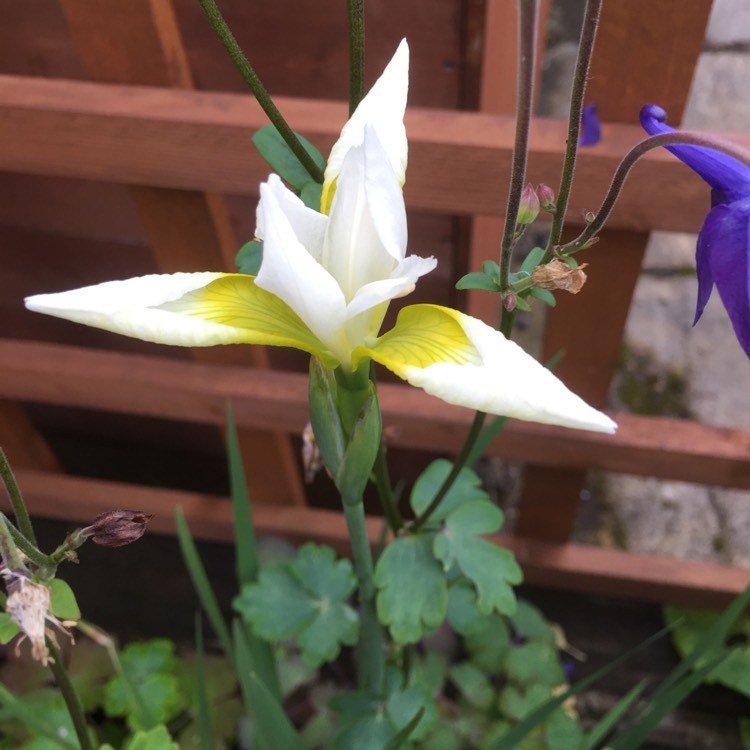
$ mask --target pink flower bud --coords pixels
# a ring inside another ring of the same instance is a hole
[[[554,214],[556,209],[555,194],[551,187],[541,182],[536,189],[537,194],[540,203],[541,209],[549,213]]]
[[[522,225],[527,225],[532,223],[538,215],[540,208],[540,201],[538,196],[532,185],[529,183],[524,188],[521,195],[521,199],[517,219],[517,224]]]

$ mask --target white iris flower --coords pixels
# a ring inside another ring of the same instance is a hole
[[[110,282],[64,293],[36,295],[25,300],[29,309],[156,343],[190,346],[245,343],[296,347],[318,357],[326,367],[353,370],[367,357],[377,361],[408,382],[448,402],[499,415],[578,428],[614,433],[615,423],[567,389],[560,380],[503,335],[478,320],[449,308],[433,305],[411,305],[402,309],[392,330],[378,335],[390,300],[409,294],[419,277],[436,268],[436,259],[406,255],[407,229],[402,187],[405,179],[407,144],[403,122],[408,84],[408,47],[404,41],[379,79],[344,128],[330,155],[323,188],[322,213],[310,209],[273,174],[260,187],[256,234],[263,240],[263,260],[258,276],[208,272],[150,276]]]

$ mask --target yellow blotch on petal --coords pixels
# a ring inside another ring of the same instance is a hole
[[[436,363],[470,364],[482,366],[482,356],[470,340],[459,322],[460,312],[436,305],[421,304],[409,306],[400,311],[395,327],[383,335],[371,347],[358,347],[353,354],[355,364],[367,355],[404,379],[409,368],[425,368]]]

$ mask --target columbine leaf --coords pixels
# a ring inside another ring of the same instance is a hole
[[[254,239],[241,246],[235,257],[235,265],[240,273],[257,276],[261,266],[263,258],[263,243],[259,240]]]
[[[483,272],[470,272],[459,279],[455,286],[458,290],[466,290],[475,289],[492,292],[500,292],[500,287],[495,278]]]
[[[50,591],[50,610],[54,616],[62,620],[78,620],[82,617],[74,594],[70,586],[63,580],[56,578],[49,583]]]
[[[469,662],[462,662],[452,667],[450,671],[450,678],[468,703],[472,706],[483,711],[490,709],[495,699],[495,690],[486,673]]]
[[[556,300],[552,292],[546,289],[538,287],[534,287],[529,291],[529,295],[538,299],[551,307],[556,307]]]
[[[538,640],[545,641],[555,644],[555,633],[553,629],[541,613],[539,609],[527,601],[523,600],[518,600],[516,612],[510,617],[513,628],[518,636],[528,640]]]
[[[477,474],[470,469],[463,468],[457,478],[430,519],[430,525],[441,521],[458,506],[474,500],[487,500],[488,496],[481,486],[481,480]],[[426,509],[451,471],[452,463],[444,459],[438,459],[430,464],[417,479],[411,492],[410,503],[414,512],[417,516]]]
[[[398,644],[416,643],[427,633],[441,624],[445,618],[447,605],[447,589],[445,575],[432,553],[432,535],[421,534],[397,539],[388,545],[378,561],[374,576],[375,584],[379,590],[377,596],[377,608],[380,621],[389,627],[392,636]]]
[[[447,620],[454,631],[461,635],[467,636],[481,631],[484,626],[485,615],[478,609],[476,592],[470,584],[462,579],[461,582],[451,585],[448,590]]]
[[[511,648],[505,662],[505,672],[509,680],[525,685],[539,683],[552,687],[565,683],[565,677],[556,648],[548,643],[540,641],[531,641],[522,645]]]
[[[172,740],[166,727],[162,725],[154,728],[148,731],[140,731],[135,734],[125,746],[124,750],[179,750],[179,745]]]
[[[302,546],[292,562],[275,564],[261,571],[257,584],[245,585],[234,601],[234,607],[253,628],[258,636],[275,642],[295,636],[301,649],[303,659],[308,666],[314,668],[337,657],[342,644],[351,645],[356,641],[358,630],[358,615],[345,601],[357,585],[349,560],[336,560],[332,549],[310,543]]]
[[[508,653],[511,647],[511,634],[504,618],[497,614],[493,614],[485,618],[483,628],[466,636],[465,645],[473,663],[486,672],[498,672],[502,670]]]
[[[463,574],[473,583],[477,593],[477,606],[485,616],[495,610],[504,614],[513,614],[516,606],[515,595],[511,586],[522,582],[522,573],[511,552],[478,537],[479,534],[493,533],[501,528],[504,514],[487,500],[473,500],[452,511],[446,519],[443,531],[435,535],[433,550],[446,571],[456,564]]]
[[[299,192],[304,188],[311,178],[309,173],[289,147],[273,125],[266,125],[258,130],[252,137],[253,142],[263,158],[282,179]],[[326,161],[316,147],[299,134],[295,133],[298,139],[321,171],[325,171]]]

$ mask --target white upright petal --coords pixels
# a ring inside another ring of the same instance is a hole
[[[329,157],[325,173],[325,180],[328,184],[338,176],[346,154],[350,149],[363,143],[365,124],[371,123],[385,149],[394,172],[402,185],[405,180],[408,152],[408,146],[403,121],[408,91],[409,51],[405,38],[382,74],[361,102],[342,130],[341,136],[334,146]]]
[[[256,281],[257,286],[281,298],[304,322],[319,339],[344,361],[348,361],[349,347],[346,341],[343,328],[346,317],[346,304],[343,293],[334,277],[311,255],[297,237],[272,188],[267,184],[262,184],[260,205],[258,211],[262,218],[264,237],[263,260]]]
[[[288,220],[298,240],[316,260],[320,260],[323,245],[323,241],[328,224],[328,217],[307,207],[300,198],[285,186],[279,176],[271,173],[266,184],[268,189],[275,197],[284,214]],[[262,201],[258,205],[256,212],[256,236],[262,241],[265,237],[265,215],[261,209]]]
[[[203,272],[199,273],[180,273],[169,275],[151,275],[120,281],[111,281],[71,291],[51,294],[41,294],[26,298],[25,304],[28,309],[86,325],[152,342],[184,346],[202,346],[238,342],[237,331],[230,327],[161,310],[158,306],[175,301],[225,275],[220,273]]]

